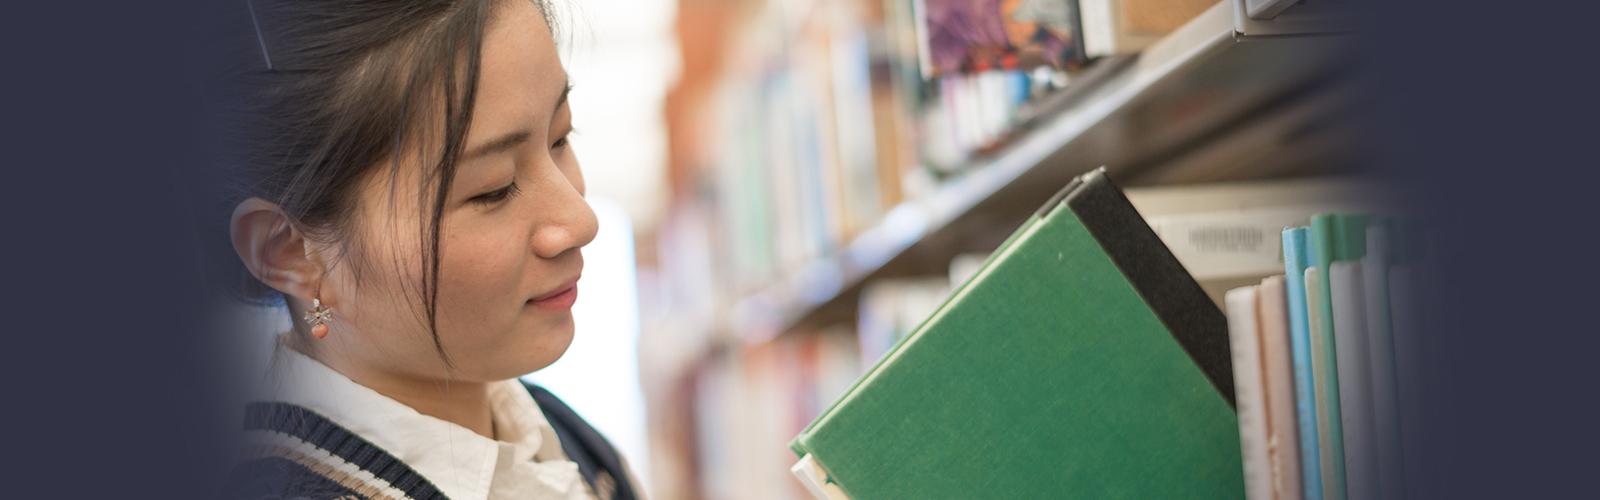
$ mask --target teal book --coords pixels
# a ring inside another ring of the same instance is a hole
[[[1320,419],[1324,434],[1322,459],[1324,463],[1324,497],[1328,500],[1346,500],[1345,446],[1343,429],[1339,369],[1336,341],[1337,331],[1332,302],[1333,297],[1330,270],[1333,262],[1359,260],[1365,254],[1365,216],[1345,214],[1321,214],[1313,217],[1307,241],[1311,265],[1316,271],[1317,300],[1311,300],[1308,306],[1317,310],[1309,316],[1319,323],[1312,328],[1314,348],[1320,348],[1321,356],[1313,362],[1324,364],[1328,376],[1319,377],[1319,385],[1327,394],[1320,399],[1319,413],[1328,417],[1325,421]]]
[[[793,470],[818,497],[863,499],[990,498],[1242,498],[1244,489],[1226,318],[1143,221],[1102,169],[1078,177],[1031,217],[948,300],[792,441],[791,448],[801,458]]]
[[[1308,228],[1298,227],[1283,230],[1282,238],[1291,346],[1301,459],[1302,484],[1305,500],[1320,500],[1322,496],[1321,466],[1317,419],[1317,404],[1314,387],[1312,349],[1304,277],[1309,261],[1306,248]]]

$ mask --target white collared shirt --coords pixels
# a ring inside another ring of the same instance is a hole
[[[524,386],[515,379],[492,383],[488,388],[496,439],[486,438],[465,427],[420,413],[410,407],[359,384],[314,359],[280,345],[269,375],[264,400],[296,404],[318,413],[396,457],[433,483],[442,493],[454,500],[529,499],[593,500],[576,464],[566,457],[555,431]]]

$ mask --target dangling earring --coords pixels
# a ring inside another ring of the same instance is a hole
[[[311,335],[318,339],[325,338],[328,334],[328,327],[327,322],[332,320],[332,309],[324,305],[320,302],[320,298],[314,298],[311,309],[306,312],[303,319],[311,326]]]

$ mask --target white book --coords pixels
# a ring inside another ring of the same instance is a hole
[[[1346,487],[1347,499],[1380,499],[1377,475],[1377,448],[1371,389],[1369,353],[1360,262],[1341,261],[1330,264],[1329,274],[1339,386],[1342,430],[1344,441]]]
[[[1371,198],[1378,189],[1371,184],[1344,178],[1316,178],[1308,179],[1258,181],[1129,189],[1125,194],[1151,228],[1198,283],[1219,303],[1226,290],[1258,283],[1265,277],[1283,272],[1281,237],[1283,228],[1308,225],[1313,214],[1336,212],[1361,212],[1374,203]]]
[[[1252,283],[1283,270],[1281,236],[1283,228],[1309,224],[1310,216],[1335,208],[1320,206],[1293,206],[1146,216],[1147,223],[1191,275],[1199,282],[1240,277]]]
[[[1255,500],[1272,500],[1272,481],[1266,408],[1266,394],[1263,382],[1257,316],[1257,287],[1251,286],[1228,291],[1225,297],[1240,436],[1247,499]]]

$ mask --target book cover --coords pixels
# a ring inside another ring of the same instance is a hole
[[[819,491],[834,487],[849,498],[1058,498],[1068,496],[1138,498],[1239,498],[1244,491],[1226,319],[1138,216],[1101,169],[1078,177],[990,256],[981,270],[797,437],[790,448],[806,462]]]
[[[999,69],[1029,69],[1040,66],[1075,68],[1085,60],[1079,34],[1079,22],[1076,2],[1067,0],[920,0],[919,13],[922,36],[918,44],[925,78],[962,73],[977,73]]]
[[[1313,369],[1312,339],[1310,332],[1305,277],[1309,262],[1306,247],[1307,227],[1286,228],[1282,233],[1282,244],[1285,273],[1285,284],[1289,318],[1290,338],[1296,395],[1296,405],[1301,455],[1300,462],[1304,495],[1307,500],[1318,500],[1322,499],[1321,454],[1319,440],[1318,411]]]
[[[1258,331],[1260,338],[1262,371],[1266,393],[1267,414],[1269,437],[1268,444],[1272,479],[1272,499],[1303,499],[1301,482],[1298,421],[1295,393],[1295,380],[1290,343],[1288,310],[1284,276],[1277,275],[1265,278],[1257,288]]]

